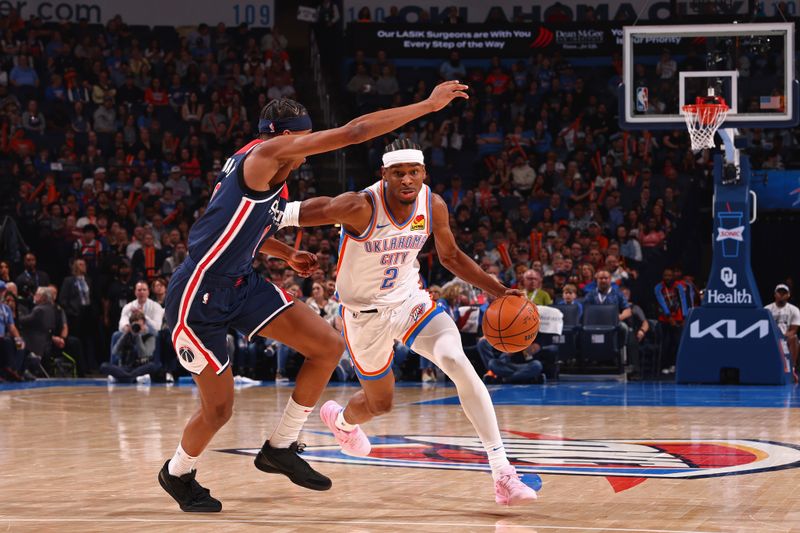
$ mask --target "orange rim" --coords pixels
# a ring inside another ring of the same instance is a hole
[[[706,104],[690,104],[682,106],[683,111],[688,114],[697,116],[701,124],[706,125],[714,123],[715,120],[719,113],[727,113],[729,106],[721,103],[710,103]]]

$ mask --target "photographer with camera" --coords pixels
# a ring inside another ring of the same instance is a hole
[[[109,382],[138,383],[150,383],[150,374],[159,370],[161,365],[154,360],[156,341],[155,335],[150,332],[147,326],[144,314],[138,310],[133,310],[130,314],[126,331],[113,345],[111,355],[111,363],[103,363],[100,367],[100,371],[108,375]]]
[[[139,311],[144,316],[146,323],[146,328],[150,334],[156,335],[163,325],[164,308],[156,302],[149,298],[150,294],[149,286],[146,281],[138,281],[135,286],[135,295],[136,299],[125,305],[122,309],[119,322],[119,331],[126,334],[130,331],[129,326],[130,318],[134,311]]]

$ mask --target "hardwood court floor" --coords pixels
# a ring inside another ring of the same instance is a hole
[[[286,478],[257,472],[247,449],[259,448],[286,402],[292,388],[268,386],[238,390],[234,418],[212,443],[199,465],[199,479],[224,503],[222,514],[183,514],[157,484],[156,473],[175,448],[182,427],[197,403],[194,387],[74,386],[0,391],[0,531],[307,531],[330,532],[376,531],[615,532],[743,532],[800,531],[800,498],[797,493],[800,459],[800,401],[795,388],[679,388],[668,386],[564,384],[533,387],[506,387],[492,391],[512,457],[537,464],[544,482],[539,501],[527,508],[504,508],[494,504],[491,478],[486,472],[463,469],[475,466],[473,431],[454,399],[453,387],[405,387],[397,389],[396,410],[365,427],[375,443],[374,455],[401,466],[346,463],[314,412],[302,437],[309,445],[306,455],[335,482],[331,491],[319,493],[295,487]],[[343,401],[356,389],[341,387],[328,389],[324,397]],[[732,468],[741,474],[694,479],[653,477],[729,473]],[[429,465],[438,460],[438,469],[409,467]]]

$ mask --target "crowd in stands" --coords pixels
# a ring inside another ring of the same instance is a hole
[[[118,16],[102,26],[80,22],[46,23],[35,17],[23,21],[14,10],[0,19],[0,134],[1,208],[12,220],[5,225],[0,271],[4,326],[1,330],[4,380],[55,370],[55,361],[81,376],[102,371],[125,381],[153,372],[152,362],[158,362],[163,376],[171,378],[177,368],[167,334],[163,333],[164,296],[170,275],[187,255],[186,240],[191,223],[203,212],[218,174],[228,156],[255,137],[254,124],[262,107],[273,98],[296,96],[286,37],[277,29],[269,31],[201,25],[183,33],[172,28],[129,26]],[[304,293],[330,313],[316,286],[287,274],[284,262],[264,260],[258,268],[301,298]],[[302,195],[314,192],[313,171],[308,164],[299,170],[295,187]],[[314,279],[330,294],[329,269]],[[58,356],[43,366],[29,354]],[[25,320],[35,311],[36,321]]]
[[[459,244],[487,270],[494,270],[508,285],[524,287],[530,299],[541,306],[572,298],[584,304],[598,301],[596,291],[600,279],[610,276],[612,290],[622,309],[628,308],[631,294],[639,305],[619,317],[627,325],[629,349],[651,330],[646,316],[657,322],[663,372],[673,372],[681,328],[689,309],[699,304],[701,295],[693,274],[700,271],[703,242],[701,207],[711,204],[712,157],[708,151],[692,152],[687,131],[621,131],[617,123],[617,88],[622,70],[619,56],[588,66],[575,66],[560,52],[535,52],[527,59],[464,59],[457,50],[435,67],[428,61],[394,61],[382,50],[357,50],[342,70],[340,83],[356,113],[421,101],[438,80],[464,79],[471,87],[469,101],[459,101],[437,115],[423,117],[395,135],[415,141],[424,148],[431,187],[449,203]],[[782,169],[798,144],[798,130],[746,130],[748,152],[755,168]],[[678,69],[697,57],[673,57],[666,50],[655,64],[636,66],[639,85],[653,86],[677,76]],[[430,256],[422,269],[428,283],[442,283],[450,276]],[[367,153],[370,171],[377,171],[383,147],[396,137],[390,136],[371,142]],[[366,7],[359,12],[358,23],[373,22]],[[457,11],[453,9],[444,24],[457,23]],[[396,9],[383,22],[395,22]],[[655,97],[654,113],[660,110],[657,91]]]
[[[268,32],[203,24],[189,32],[128,26],[117,16],[103,26],[75,23],[46,24],[35,18],[23,22],[14,11],[0,19],[0,196],[12,200],[0,203],[19,228],[18,245],[0,248],[0,344],[6,381],[50,371],[88,375],[101,371],[118,380],[172,379],[180,369],[163,323],[164,296],[171,272],[185,259],[188,230],[203,210],[226,157],[253,138],[259,109],[273,98],[296,96],[286,39],[277,28]],[[472,97],[406,126],[395,135],[412,139],[424,148],[431,187],[447,201],[459,245],[483,267],[542,306],[557,303],[584,305],[594,299],[618,303],[627,343],[642,342],[648,327],[645,315],[662,323],[669,354],[662,359],[665,372],[674,369],[675,340],[687,310],[700,300],[692,277],[672,268],[683,264],[688,274],[699,271],[698,208],[709,196],[709,157],[690,152],[685,132],[625,133],[617,128],[611,82],[618,73],[612,68],[579,69],[558,54],[509,63],[498,58],[468,67],[456,51],[437,69],[400,69],[381,51],[356,53],[349,78],[340,81],[351,96],[354,114],[421,100],[439,79],[467,79]],[[317,254],[319,267],[310,278],[299,278],[278,258],[257,257],[257,271],[309,305],[337,327],[335,291],[338,233],[334,227],[305,230],[301,247]],[[229,340],[235,373],[283,381],[294,375],[301,360],[288,347],[262,338],[251,343],[232,331]],[[429,246],[420,257],[421,275],[434,294],[443,286],[441,302],[462,327],[478,322],[462,317],[462,308],[486,306],[484,297],[452,281]],[[488,380],[508,371],[532,380],[542,373],[506,365],[531,363],[545,347],[537,344],[514,360],[503,359]],[[313,168],[301,166],[290,186],[293,201],[315,195]],[[369,142],[364,157],[375,172],[389,136]],[[489,369],[493,356],[475,337],[476,364]],[[342,380],[353,376],[345,359],[337,372]],[[422,362],[422,379],[434,380],[435,370]],[[409,373],[399,352],[395,366],[400,374]],[[294,244],[295,233],[287,231],[279,236]]]
[[[382,50],[370,59],[362,50],[355,53],[350,79],[342,80],[357,113],[418,101],[426,96],[432,85],[441,79],[466,79],[471,86],[471,98],[438,114],[407,125],[398,135],[416,141],[424,150],[432,188],[449,204],[459,245],[487,270],[494,270],[508,286],[521,287],[537,305],[549,305],[561,299],[595,300],[598,277],[611,278],[612,300],[619,297],[623,308],[628,308],[620,289],[627,286],[651,316],[665,325],[668,355],[661,361],[666,371],[674,370],[675,339],[688,308],[700,302],[693,278],[664,269],[685,262],[696,272],[700,245],[690,229],[697,221],[697,207],[708,194],[710,162],[706,154],[692,155],[685,132],[648,133],[618,131],[614,95],[608,89],[614,69],[578,69],[557,53],[553,58],[541,54],[508,64],[496,56],[483,65],[471,60],[469,68],[456,51],[436,69],[395,67]],[[422,266],[427,282],[441,284],[450,276],[428,255]],[[371,142],[367,156],[372,170],[378,169],[383,146],[394,138],[390,136]]]

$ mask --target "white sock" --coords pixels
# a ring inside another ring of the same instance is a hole
[[[173,457],[168,464],[168,471],[170,475],[177,476],[181,476],[190,473],[194,468],[200,457],[193,457],[186,453],[179,442],[179,444]]]
[[[344,417],[344,413],[345,409],[340,410],[335,422],[335,426],[340,429],[349,432],[353,431],[359,426],[356,424],[351,424],[346,421]]]
[[[290,397],[283,414],[277,426],[269,438],[269,444],[274,448],[288,448],[291,444],[297,440],[300,432],[309,415],[313,411],[314,406],[308,407],[302,406],[296,402]]]
[[[502,441],[490,442],[483,444],[487,453],[490,466],[492,471],[492,475],[495,480],[499,477],[499,471],[504,467],[509,465],[510,463],[507,458],[505,449]]]
[[[461,404],[465,414],[475,429],[487,453],[493,477],[497,478],[501,469],[509,464],[503,444],[492,402],[486,387],[477,375],[462,349],[460,334],[455,324],[447,314],[439,314],[433,318],[417,337],[412,347],[418,353],[429,359],[445,373],[455,383]]]

